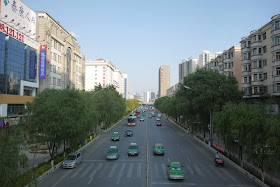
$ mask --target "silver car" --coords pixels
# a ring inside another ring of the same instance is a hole
[[[81,152],[72,152],[74,153],[70,153],[62,163],[62,168],[75,168],[77,167],[80,162],[81,164],[82,157]]]

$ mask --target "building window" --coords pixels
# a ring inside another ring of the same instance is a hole
[[[277,76],[280,75],[280,67],[276,68],[276,74]]]
[[[266,32],[262,34],[263,38],[264,41],[266,38]]]
[[[279,45],[280,43],[280,36],[274,36],[276,37],[272,37],[272,45],[274,46],[275,45]]]
[[[267,78],[267,73],[264,73],[264,80],[268,79]]]
[[[261,54],[261,48],[258,48],[258,54]]]
[[[258,61],[258,67],[261,68],[262,68],[262,61]]]
[[[258,41],[261,41],[261,35],[258,35]]]
[[[259,80],[262,81],[262,74],[259,74]]]
[[[263,67],[267,66],[267,60],[265,58],[263,61]]]
[[[252,80],[257,81],[258,75],[259,74],[254,74],[253,76],[255,77],[253,77],[254,79]]]
[[[57,86],[60,86],[60,79],[57,79]]]
[[[248,78],[246,77],[244,77],[243,83],[248,83]]]
[[[276,87],[276,91],[279,92],[280,92],[280,83],[277,83]]]
[[[276,20],[278,21],[274,21],[272,24],[272,30],[276,30],[280,28],[280,20]]]
[[[276,61],[280,60],[280,52],[276,52],[275,55],[274,61]]]
[[[52,72],[52,68],[53,69],[51,64],[50,67],[50,72]]]
[[[267,49],[265,45],[263,48],[263,53],[266,53],[267,51]]]

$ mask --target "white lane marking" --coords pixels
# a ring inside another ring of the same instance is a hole
[[[75,171],[75,172],[71,177],[71,178],[75,178],[84,168],[86,165],[85,164],[83,165],[82,166],[77,168]]]
[[[226,177],[222,174],[220,173],[219,169],[223,169],[221,168],[219,168],[215,166],[211,165],[208,166],[214,171],[211,173],[216,173],[213,175],[218,176],[220,176],[218,177],[225,181],[227,181]]]
[[[188,164],[186,166],[188,170],[189,170],[191,174],[194,174],[194,172]]]
[[[131,178],[134,165],[133,163],[130,163],[129,169],[127,174],[127,178]]]
[[[167,166],[164,164],[162,164],[162,170],[164,177],[164,178],[168,178],[167,173]]]
[[[119,184],[120,179],[122,175],[126,164],[124,163],[123,162],[121,169],[119,173],[118,178],[117,184]]]
[[[170,160],[168,156],[168,163],[170,163]]]
[[[93,178],[93,177],[96,173],[99,169],[100,171],[101,166],[102,168],[103,163],[99,163],[99,164],[92,173],[89,177],[89,178]]]
[[[92,177],[88,183],[89,185],[90,183],[93,179]]]
[[[52,186],[53,187],[55,186],[61,181],[69,174],[74,170],[70,170],[64,174],[59,181]]]
[[[137,178],[141,178],[141,163],[138,163],[137,172]]]
[[[115,163],[111,171],[110,172],[108,177],[111,178],[112,178],[113,175],[117,167],[118,163]]]
[[[225,170],[221,168],[222,170],[221,171],[223,172],[228,176],[235,182],[239,185],[240,185],[238,181],[239,180],[236,180],[234,176],[230,175],[228,172],[224,171]]]
[[[83,162],[110,162],[110,161],[103,159],[105,160],[83,160]],[[128,161],[130,162],[142,162],[146,160],[143,159],[134,159],[132,160]],[[124,160],[118,159],[117,162],[127,162],[127,160],[123,159]]]
[[[252,187],[252,185],[243,185],[227,184],[229,185],[225,184],[207,184],[191,183],[186,183],[178,182],[180,183],[164,182],[153,182],[150,184],[157,185],[169,185],[176,186],[174,185],[185,186],[215,186],[219,187],[217,186],[228,187]]]
[[[92,164],[84,171],[80,177],[81,178],[83,178],[89,171],[94,165],[94,163]]]
[[[104,166],[106,167],[103,167],[102,171],[101,171],[99,176],[97,177],[99,178],[103,177],[103,176],[105,172],[108,168],[110,164],[109,163]]]
[[[193,165],[197,173],[201,176],[203,175],[203,174],[200,169],[197,165]]]

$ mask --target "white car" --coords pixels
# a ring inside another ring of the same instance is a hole
[[[140,118],[140,121],[144,121],[144,118]]]
[[[157,121],[160,121],[160,118],[157,118]]]

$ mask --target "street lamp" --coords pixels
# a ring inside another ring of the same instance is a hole
[[[207,109],[209,109],[210,121],[209,127],[210,133],[210,139],[212,145],[213,130],[212,119],[212,115],[210,107]],[[182,86],[186,89],[190,89],[189,90],[193,88],[190,87],[185,85]]]
[[[109,87],[111,85],[109,84],[107,85],[103,88],[98,91],[91,96],[91,98],[95,96],[96,94],[105,89]]]

